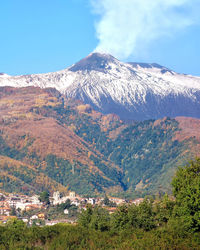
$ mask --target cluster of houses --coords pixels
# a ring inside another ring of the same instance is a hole
[[[0,221],[5,223],[8,220],[12,218],[16,218],[17,213],[24,211],[26,211],[40,209],[44,206],[39,200],[39,196],[35,195],[30,197],[25,195],[21,195],[9,194],[7,195],[0,193]],[[25,218],[25,222],[27,222],[26,220]]]
[[[36,210],[38,211],[46,209],[46,204],[40,201],[38,195],[29,196],[23,195],[9,194],[7,195],[0,193],[0,222],[4,223],[11,218],[16,218],[17,214],[25,211]],[[80,209],[86,209],[88,203],[94,206],[97,205],[105,206],[106,207],[103,203],[104,198],[85,198],[81,197],[74,192],[69,192],[68,196],[61,196],[60,192],[53,192],[53,195],[49,198],[50,202],[50,206],[55,206],[64,203],[68,200],[70,200],[70,204],[76,206]],[[125,199],[115,198],[108,198],[112,203],[117,205],[114,207],[107,207],[108,211],[112,213],[117,209],[115,207],[127,202]],[[20,218],[25,222],[29,222],[31,225],[33,221],[38,219],[45,220],[45,214],[40,212],[33,215],[29,218]],[[130,202],[133,203],[138,204],[144,200],[140,198]],[[64,209],[64,214],[69,214],[68,209]],[[45,224],[56,224],[53,222],[49,222]],[[15,211],[15,213],[12,212]]]
[[[69,199],[71,202],[71,204],[76,206],[81,209],[86,209],[88,203],[89,204],[93,205],[98,205],[104,207],[110,211],[110,212],[116,210],[116,207],[122,204],[127,203],[135,203],[133,204],[138,205],[144,200],[143,198],[139,198],[129,202],[124,199],[119,198],[109,197],[109,201],[113,204],[117,204],[116,205],[115,207],[108,207],[103,203],[104,199],[105,198],[96,197],[98,198],[86,198],[80,197],[80,196],[75,194],[75,192],[71,192],[70,191],[69,196],[61,197],[60,192],[54,192],[52,198],[50,199],[51,203],[51,204],[56,205],[64,203]],[[67,208],[64,212],[64,213],[68,214]]]

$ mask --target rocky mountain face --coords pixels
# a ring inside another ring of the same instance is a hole
[[[132,194],[140,196],[149,193],[154,194],[158,192],[170,191],[170,183],[177,166],[198,155],[200,151],[200,119],[180,117],[174,119],[164,118],[157,120],[150,120],[128,124],[123,122],[117,115],[111,114],[105,115],[95,110],[89,105],[79,101],[67,98],[56,90],[51,88],[43,89],[36,87],[17,88],[9,87],[0,87],[0,189],[8,192],[35,193],[45,190],[52,192],[56,190],[63,192],[67,190],[73,190],[80,194],[90,195],[108,193],[114,195],[118,194],[130,197]]]
[[[167,68],[157,64],[135,63],[123,63],[110,55],[106,54],[93,53],[67,69],[53,73],[19,76],[9,76],[5,74],[0,74],[0,86],[12,86],[16,87],[35,86],[43,88],[52,87],[58,90],[68,98],[78,99],[86,104],[90,104],[92,108],[105,114],[114,113],[118,115],[124,120],[137,120],[158,119],[167,116],[169,117],[184,116],[200,118],[200,77],[196,77],[177,73]]]

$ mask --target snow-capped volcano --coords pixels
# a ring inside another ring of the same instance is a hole
[[[177,73],[167,68],[157,64],[137,63],[127,63],[121,62],[112,56],[107,54],[93,53],[70,67],[64,70],[53,73],[9,77],[6,75],[1,75],[0,80],[0,86],[11,86],[18,87],[34,85],[42,88],[49,87],[54,87],[69,98],[81,99],[84,103],[88,103],[96,109],[104,113],[117,113],[122,119],[129,120],[142,120],[162,117],[167,116],[173,117],[178,116],[188,116],[200,118],[200,77],[196,77]]]

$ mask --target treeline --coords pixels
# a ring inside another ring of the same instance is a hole
[[[0,249],[96,249],[195,249],[200,249],[200,159],[197,159],[188,165],[178,170],[173,180],[172,184],[174,199],[170,198],[166,195],[159,200],[154,200],[148,197],[141,203],[137,206],[133,204],[131,205],[123,205],[117,208],[113,214],[109,214],[107,210],[100,207],[94,207],[89,206],[79,215],[78,224],[74,225],[59,224],[54,226],[36,227],[28,227],[21,221],[16,220],[10,221],[4,226],[0,226]]]
[[[34,226],[27,228],[22,221],[12,222],[12,225],[0,226],[0,249],[10,250],[17,249],[50,249],[54,250],[79,249],[140,249],[178,249],[182,250],[187,249],[199,249],[200,244],[199,239],[199,233],[191,234],[188,233],[181,236],[179,233],[165,228],[161,229],[154,229],[150,231],[145,231],[141,229],[135,229],[131,230],[125,229],[115,233],[108,231],[103,232],[96,230],[84,228],[79,225],[73,226],[74,225],[59,224],[51,226],[38,227]]]
[[[200,158],[198,158],[194,161],[191,161],[190,164],[182,168],[179,168],[172,182],[173,197],[169,199],[168,195],[164,195],[161,200],[154,200],[151,197],[144,199],[144,201],[138,205],[133,204],[129,205],[125,204],[117,208],[116,212],[110,215],[107,210],[106,210],[101,207],[92,208],[92,206],[88,206],[86,210],[81,213],[78,221],[80,225],[88,229],[97,230],[102,232],[105,231],[109,231],[113,233],[117,233],[124,230],[131,230],[140,229],[144,231],[158,230],[168,230],[182,237],[187,233],[192,234],[200,232]]]

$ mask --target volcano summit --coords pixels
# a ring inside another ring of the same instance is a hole
[[[78,99],[82,100],[84,103],[89,104],[95,109],[105,114],[112,113],[118,114],[122,120],[136,120],[157,119],[167,116],[171,117],[184,116],[200,118],[200,77],[182,74],[177,73],[167,68],[154,63],[150,64],[146,63],[127,63],[121,62],[109,54],[93,53],[75,64],[66,69],[53,73],[16,76],[9,76],[5,74],[1,74],[0,79],[0,86],[11,86],[15,87],[38,86],[42,88],[53,87],[69,98]]]

